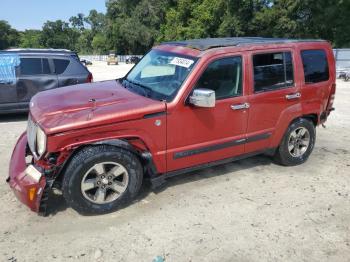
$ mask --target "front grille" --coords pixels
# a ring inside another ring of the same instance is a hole
[[[33,155],[36,155],[36,139],[37,127],[35,123],[33,121],[30,115],[28,118],[27,130],[27,134],[28,144],[31,151]]]

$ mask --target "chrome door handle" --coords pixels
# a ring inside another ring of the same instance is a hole
[[[248,103],[243,103],[245,104],[231,105],[231,109],[234,110],[239,110],[246,109],[250,108],[250,104]]]
[[[300,98],[301,97],[301,93],[297,92],[298,93],[290,94],[289,94],[285,96],[287,100],[291,100]]]

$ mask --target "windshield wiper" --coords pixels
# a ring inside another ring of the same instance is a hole
[[[143,85],[142,84],[138,82],[134,82],[127,79],[124,79],[122,83],[122,84],[125,88],[133,90],[134,89],[135,91],[135,92],[140,93],[140,91],[136,91],[136,90],[141,90],[142,94],[140,95],[144,95],[146,97],[154,99],[159,101],[163,101],[167,99],[166,98],[164,95],[158,93],[151,88]],[[134,88],[135,86],[137,88]]]
[[[125,81],[129,82],[131,85],[141,88],[143,90],[146,97],[150,97],[150,96],[154,91],[150,88],[144,85],[143,85],[140,83],[128,80],[129,79],[125,79]],[[148,92],[145,92],[146,91]]]

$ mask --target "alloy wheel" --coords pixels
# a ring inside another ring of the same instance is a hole
[[[305,154],[305,153],[309,147],[310,143],[310,135],[309,131],[305,128],[304,127],[300,127],[291,132],[291,133],[289,137],[288,144],[288,150],[292,157],[300,157]]]
[[[86,172],[83,177],[81,184],[81,191],[84,197],[88,200],[96,204],[104,204],[112,202],[119,198],[123,194],[127,188],[129,179],[129,175],[127,171],[123,166],[118,163],[114,162],[102,162],[95,165]]]

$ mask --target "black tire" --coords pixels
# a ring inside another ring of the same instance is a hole
[[[345,76],[344,81],[347,81],[345,82],[349,81],[350,77],[350,76]]]
[[[309,120],[304,118],[300,118],[290,124],[282,140],[280,145],[276,151],[274,158],[275,162],[282,165],[287,166],[294,166],[302,164],[307,161],[314,148],[316,137],[316,130],[315,126],[313,122]],[[293,156],[288,149],[288,145],[291,134],[294,131],[301,128],[306,128],[309,133],[310,137],[309,144],[305,152],[300,156]]]
[[[105,145],[100,145],[98,146],[91,146],[84,148],[76,154],[74,155],[65,171],[62,186],[63,195],[67,203],[75,210],[81,214],[86,215],[94,215],[110,213],[118,209],[124,205],[132,201],[139,192],[143,178],[143,170],[140,162],[137,156],[127,150],[113,146]],[[128,171],[128,181],[126,189],[117,199],[112,202],[103,204],[97,204],[90,201],[83,195],[81,187],[82,180],[84,176],[94,165],[103,162],[114,162],[123,166]]]

